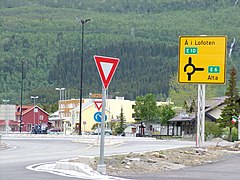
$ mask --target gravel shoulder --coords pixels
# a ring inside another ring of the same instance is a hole
[[[212,163],[223,159],[226,157],[235,153],[240,153],[240,148],[236,148],[228,146],[209,146],[203,149],[193,147],[156,151],[144,153],[131,153],[123,155],[119,155],[109,156],[105,157],[104,159],[106,166],[108,175],[117,176],[124,176],[139,175],[149,173],[158,173],[162,171],[166,171],[179,169],[187,167],[195,166],[208,163]],[[77,159],[71,160],[71,162],[78,162],[87,164],[94,169],[95,171],[100,158],[96,158],[90,159],[81,157]]]

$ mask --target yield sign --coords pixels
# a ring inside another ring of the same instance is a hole
[[[95,55],[94,57],[96,65],[97,65],[98,71],[101,78],[102,82],[103,85],[105,90],[109,88],[108,87],[115,71],[120,60],[121,59],[116,58],[100,56]]]
[[[97,107],[98,111],[101,109],[102,105],[102,101],[94,101],[95,106]]]

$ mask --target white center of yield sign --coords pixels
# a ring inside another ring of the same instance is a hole
[[[102,101],[94,101],[95,105],[96,106],[98,110],[100,110],[102,106]]]
[[[103,86],[105,90],[108,89],[109,84],[117,67],[120,60],[121,59],[116,58],[100,56],[94,55],[94,58],[98,71],[103,84]]]
[[[100,62],[102,69],[106,80],[107,78],[108,80],[108,77],[113,66],[113,63]]]

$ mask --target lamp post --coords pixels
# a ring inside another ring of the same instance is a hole
[[[60,101],[64,99],[64,98],[61,97],[65,97],[61,95],[63,94],[64,96],[64,93],[61,92],[65,90],[65,88],[56,88],[54,89],[60,92],[60,99],[59,97]]]
[[[83,20],[78,18],[77,16],[76,19],[76,20],[81,23],[82,27],[82,45],[81,60],[80,78],[80,102],[79,117],[79,135],[83,134],[82,133],[81,130],[82,114],[82,91],[83,87],[82,89],[83,72],[83,57],[84,45],[83,47],[84,43],[84,24],[88,22],[89,21],[91,21],[91,19],[87,19]]]
[[[23,65],[24,61],[22,59],[22,69],[20,70],[22,70],[21,85],[21,95],[20,108],[21,108],[20,111],[20,124],[19,128],[20,134],[22,130],[22,107],[23,93]]]
[[[11,100],[3,100],[3,101],[5,105],[5,131],[7,132],[8,127],[9,123],[7,116],[7,103]]]
[[[34,130],[35,128],[35,123],[36,125],[35,119],[35,99],[38,99],[38,96],[31,96],[31,100],[32,98],[34,101]]]
[[[60,92],[59,103],[59,109],[58,107],[59,111],[60,125],[61,130],[62,130],[62,126],[61,113],[61,106],[60,101],[64,99],[63,97],[62,99],[62,90],[64,92],[65,88],[56,88],[54,89]],[[65,93],[63,93],[63,94],[64,94]]]

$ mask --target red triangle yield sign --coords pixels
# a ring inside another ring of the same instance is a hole
[[[100,76],[105,90],[109,88],[108,87],[115,71],[117,67],[120,60],[121,59],[116,58],[100,56],[95,55],[94,58]]]
[[[97,106],[98,111],[101,109],[102,105],[102,101],[94,101],[96,108]]]

